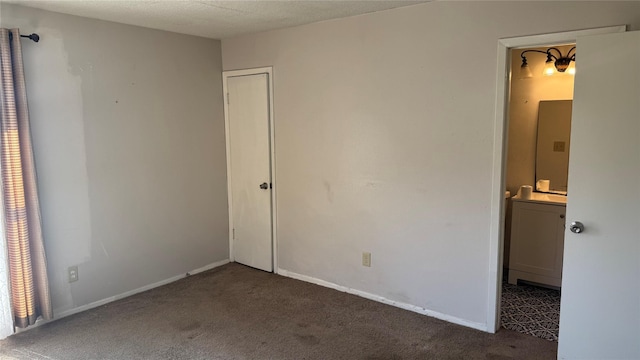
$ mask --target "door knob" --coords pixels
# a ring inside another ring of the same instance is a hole
[[[268,183],[265,182],[259,185],[260,189],[268,189],[269,186]]]
[[[570,231],[577,234],[582,233],[584,230],[584,226],[581,222],[577,221],[575,221],[570,224]]]

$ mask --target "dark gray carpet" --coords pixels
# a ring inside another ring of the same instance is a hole
[[[394,359],[555,359],[558,344],[504,329],[492,335],[319,286],[267,273],[236,264],[228,265],[94,309],[59,320],[10,337],[0,342],[0,359],[31,359],[66,360],[83,359],[364,359],[371,360]]]
[[[561,296],[559,290],[550,289],[522,283],[515,285],[509,284],[505,281],[502,288],[501,317],[501,323],[502,327],[548,340],[553,341],[558,341],[559,330],[560,302]]]

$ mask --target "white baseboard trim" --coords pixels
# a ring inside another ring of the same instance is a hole
[[[230,262],[229,258],[224,260],[220,261],[206,265],[202,267],[195,269],[189,272],[187,272],[185,276],[181,276],[181,278],[187,277],[193,275],[213,269],[220,266],[228,264]]]
[[[388,299],[384,297],[359,290],[350,288],[323,280],[309,276],[300,274],[279,268],[277,273],[282,276],[291,278],[311,283],[362,297],[371,300],[386,304],[435,318],[456,324],[486,332],[488,332],[487,324],[473,322],[456,317],[413,305]]]
[[[56,315],[56,319],[58,319],[78,313],[115,301],[158,287],[168,284],[187,277],[193,275],[218,267],[229,263],[228,259],[213,263],[212,263],[200,268],[190,271],[185,274],[182,274],[154,283],[104,299],[100,300],[62,312]]]
[[[49,321],[39,320],[35,324],[24,329],[16,328],[15,334],[22,332],[27,331],[38,326],[58,320],[68,316],[72,315],[110,303],[139,293],[153,289],[202,272],[230,263],[228,258],[224,260],[209,264],[194,270],[154,283],[135,289],[110,297],[103,299],[84,305],[60,312],[61,313],[54,313],[55,318]]]

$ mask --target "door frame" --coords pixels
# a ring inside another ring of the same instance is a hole
[[[504,233],[504,195],[506,172],[506,154],[508,139],[508,116],[510,97],[511,64],[510,49],[555,45],[566,43],[576,43],[577,37],[591,35],[626,32],[626,25],[615,26],[564,32],[518,37],[499,39],[498,43],[496,81],[496,93],[493,155],[490,221],[488,294],[487,311],[487,332],[495,333],[500,327],[500,310]]]
[[[269,128],[271,187],[271,232],[272,254],[272,265],[274,273],[278,273],[276,230],[277,217],[276,196],[276,188],[277,190],[275,159],[275,137],[273,97],[273,66],[247,69],[223,71],[223,98],[225,125],[226,160],[227,166],[227,181],[229,224],[229,261],[234,262],[235,260],[233,242],[233,226],[231,169],[230,138],[228,108],[228,86],[227,82],[228,78],[233,77],[266,74],[268,83],[269,115]]]

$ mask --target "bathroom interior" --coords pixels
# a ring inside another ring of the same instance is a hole
[[[501,325],[506,328],[557,342],[558,336],[566,203],[571,122],[571,114],[575,68],[575,43],[542,47],[511,50],[511,68],[505,198],[506,206],[503,259],[503,282],[501,308]]]

